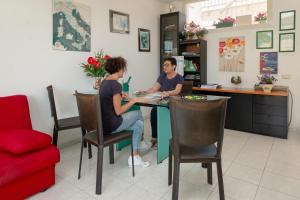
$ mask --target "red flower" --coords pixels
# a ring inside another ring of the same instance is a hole
[[[232,43],[235,44],[239,44],[240,43],[240,39],[236,38],[232,40]]]
[[[94,63],[95,69],[99,69],[100,67],[100,63],[97,61]]]
[[[89,57],[87,61],[88,63],[92,65],[94,63],[95,59],[93,57]]]
[[[220,42],[219,43],[219,47],[223,47],[222,48],[226,46],[226,42],[222,41]]]
[[[219,52],[221,55],[224,51],[224,49],[223,48],[219,48]]]
[[[104,58],[106,60],[110,59],[111,57],[111,55],[110,57],[107,53]]]

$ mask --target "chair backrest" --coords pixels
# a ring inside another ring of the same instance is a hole
[[[183,84],[181,92],[181,95],[187,95],[192,94],[193,82],[194,81],[184,81]]]
[[[51,85],[47,86],[48,98],[49,98],[51,113],[51,115],[54,119],[54,123],[57,128],[58,126],[58,120],[56,110],[55,102],[54,97],[53,87],[54,86]]]
[[[16,95],[12,96],[0,97],[0,128],[1,130],[8,129],[32,129],[32,127],[29,108],[27,97],[23,95]]]
[[[103,144],[103,135],[102,116],[101,107],[100,96],[95,94],[85,94],[79,93],[75,91],[78,109],[81,126],[82,128],[88,132],[93,131],[97,131],[97,136],[98,144]]]
[[[212,144],[217,143],[218,153],[220,155],[222,148],[223,137],[224,131],[225,118],[227,103],[227,99],[223,99],[210,101],[191,101],[182,99],[178,100],[179,99],[172,98],[170,101],[171,123],[172,132],[174,149],[178,149],[179,151],[181,145],[193,147],[194,146],[206,146]]]

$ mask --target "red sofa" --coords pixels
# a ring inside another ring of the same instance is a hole
[[[58,149],[51,144],[51,136],[32,129],[28,103],[26,96],[22,95],[14,95],[16,96],[0,97],[0,199],[15,200],[24,199],[34,194],[45,190],[55,183],[55,164],[59,162],[60,156]]]

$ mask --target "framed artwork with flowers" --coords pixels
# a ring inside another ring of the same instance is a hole
[[[241,37],[237,37],[221,38],[219,41],[219,69],[220,71],[233,72],[244,72],[245,70],[245,38],[246,37],[242,36]]]

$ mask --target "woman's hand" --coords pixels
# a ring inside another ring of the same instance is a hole
[[[121,95],[122,99],[128,99],[128,94],[127,93],[123,93],[123,91]]]
[[[169,97],[170,96],[169,92],[165,91],[163,92],[161,92],[161,96],[162,98]]]

